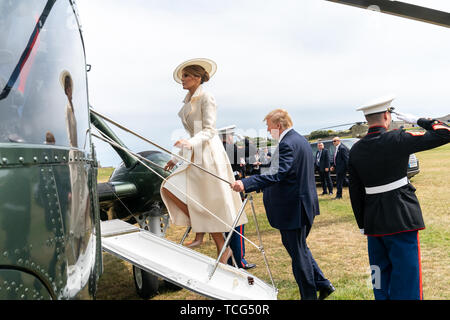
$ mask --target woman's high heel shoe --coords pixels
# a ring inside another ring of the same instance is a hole
[[[193,240],[193,241],[186,244],[185,246],[189,248],[195,248],[201,246],[203,242],[203,239],[199,240]]]

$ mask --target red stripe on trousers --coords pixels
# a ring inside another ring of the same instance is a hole
[[[419,283],[420,288],[419,297],[420,300],[423,300],[423,294],[422,279],[422,275],[421,258],[421,254],[419,236],[419,232],[417,232],[417,237],[418,251],[418,255],[419,273],[419,279],[420,285]]]
[[[245,266],[242,261],[243,255],[243,238],[244,237],[240,236],[240,240],[241,254],[240,260],[242,267],[246,267]],[[239,232],[242,236],[242,224],[239,229]]]

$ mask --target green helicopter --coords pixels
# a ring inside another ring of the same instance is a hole
[[[169,174],[160,168],[170,159],[168,154],[157,151],[147,151],[137,154],[152,162],[154,173],[122,149],[123,144],[101,118],[90,111],[86,57],[76,6],[74,0],[0,0],[0,300],[95,299],[98,281],[103,271],[101,225],[102,220],[121,219],[163,237],[168,224],[167,215],[159,194],[160,181],[155,172],[165,177]],[[108,182],[97,185],[98,166],[91,124],[110,139],[112,146],[123,160],[123,165],[116,169]],[[379,11],[450,27],[449,13],[410,5],[397,1],[373,0]],[[134,266],[134,275],[138,293],[145,298],[157,290],[157,276]],[[369,2],[356,0],[349,1],[327,0],[333,2],[366,8]]]
[[[160,226],[165,213],[159,194],[160,180],[126,153],[116,148],[125,163],[116,170],[108,183],[97,185],[97,160],[91,134],[91,120],[98,129],[117,139],[105,123],[89,111],[87,70],[82,32],[81,33],[75,2],[67,0],[14,0],[0,0],[0,300],[41,299],[82,299],[95,297],[98,279],[103,271],[100,221],[113,217],[140,224],[141,228],[158,230],[151,225]],[[135,270],[138,293],[146,297],[157,289],[155,276]],[[148,151],[140,154],[156,163],[165,164],[170,157],[158,151]],[[168,172],[160,172],[167,177]]]

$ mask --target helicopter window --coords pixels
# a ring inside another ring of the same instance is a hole
[[[351,149],[354,144],[359,140],[354,138],[353,138],[350,138],[346,139],[342,139],[341,142],[344,145],[350,149]],[[333,145],[331,141],[322,141],[323,144],[325,149],[328,149],[331,155],[334,155],[335,150],[335,146]],[[315,155],[318,149],[317,144],[317,142],[315,142],[310,144],[313,154]]]
[[[327,148],[332,156],[333,154],[334,156],[335,148],[335,147],[331,141],[327,142],[324,142],[324,148]]]
[[[5,94],[7,85],[13,73],[14,69],[20,60],[24,50],[27,48],[27,43],[33,36],[34,30],[37,24],[37,20],[42,12],[45,5],[45,1],[34,1],[29,4],[25,4],[24,1],[2,1],[0,4],[0,44],[12,44],[5,47],[0,48],[0,91],[2,98]],[[31,42],[28,48],[31,49],[33,44]],[[24,54],[22,60],[26,58],[27,54]]]
[[[322,141],[323,145],[324,143],[324,148],[329,150],[330,154],[334,154],[335,148],[332,143],[331,141]],[[318,150],[317,143],[317,142],[310,144],[313,154],[315,155]]]
[[[311,148],[314,155],[316,154],[317,150],[318,150],[317,145],[316,143],[312,144],[311,143]]]
[[[351,148],[355,143],[358,140],[356,139],[350,139],[348,140],[342,140],[342,143],[350,149],[351,149]]]
[[[83,149],[90,147],[88,132],[89,125],[85,60],[83,43],[76,18],[70,1],[40,0],[31,1],[25,0],[1,0],[0,5],[0,143],[7,142],[45,144]]]

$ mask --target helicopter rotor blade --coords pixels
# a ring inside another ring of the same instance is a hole
[[[353,122],[345,124],[338,125],[325,127],[324,128],[316,129],[319,130],[323,130],[327,129],[340,127],[352,125],[357,124],[362,124],[366,122],[362,122],[360,121],[358,122]]]
[[[416,5],[400,1],[382,0],[326,0],[331,2],[367,9],[383,13],[423,22],[433,24],[444,27],[450,28],[450,13]]]

